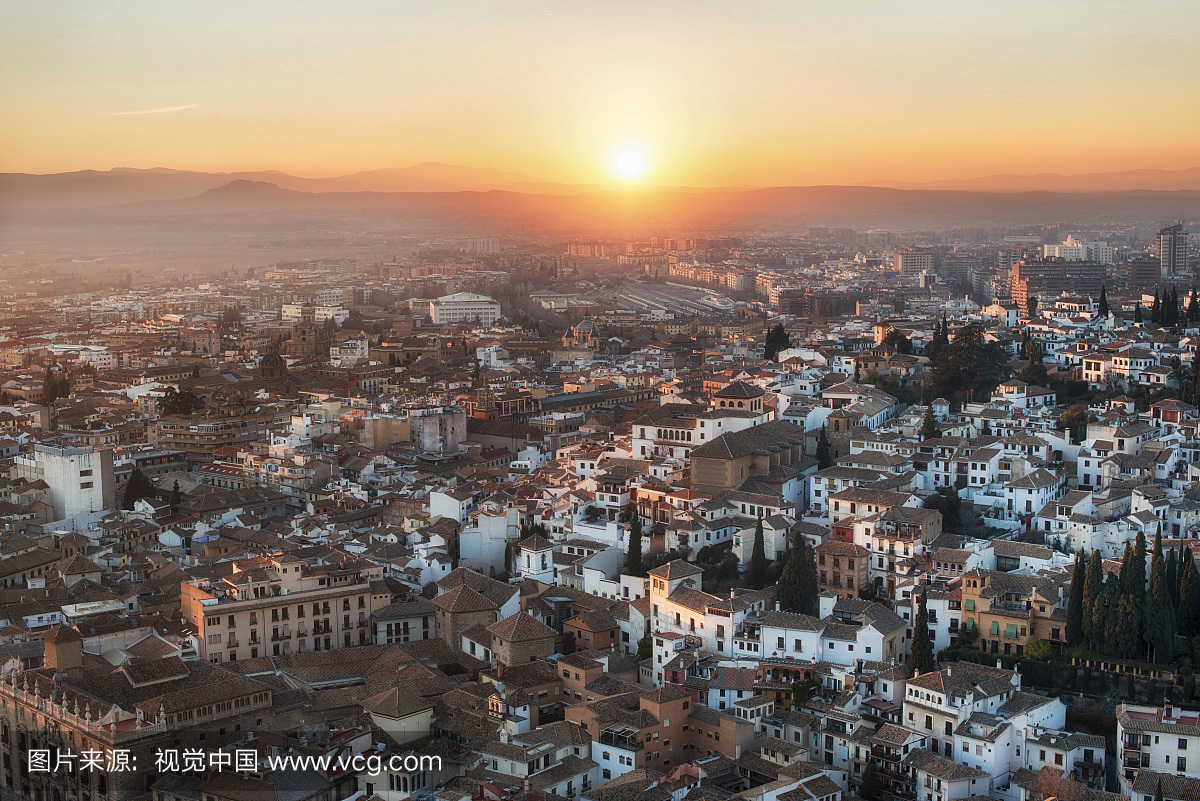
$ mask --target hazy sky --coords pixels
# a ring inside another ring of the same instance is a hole
[[[649,154],[653,183],[694,185],[842,183],[883,179],[926,180],[1012,172],[1076,172],[1200,166],[1200,2],[923,2],[819,0],[672,2],[402,0],[321,2],[128,0],[8,0],[0,5],[0,171],[47,172],[122,166],[215,170],[276,169],[314,177],[431,161],[514,170],[564,182],[608,181],[611,150],[622,141],[636,143]]]

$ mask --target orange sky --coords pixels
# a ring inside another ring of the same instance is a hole
[[[955,2],[587,2],[228,2],[186,3],[115,0],[97,3],[14,0],[0,5],[0,170],[38,172],[156,166],[217,171],[276,169],[313,177],[433,161],[518,171],[560,182],[611,182],[610,153],[616,142],[634,142],[650,154],[649,182],[672,185],[812,184],[970,177],[996,173],[1079,172],[1200,166],[1200,104],[1193,99],[1200,54],[1195,42],[1200,2],[1055,2],[986,4]]]

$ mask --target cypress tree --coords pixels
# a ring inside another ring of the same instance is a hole
[[[1155,293],[1150,315],[1151,321],[1155,323],[1160,323],[1161,319],[1161,312],[1162,306],[1157,287]]]
[[[1126,596],[1121,596],[1114,613],[1110,614],[1109,637],[1109,651],[1116,656],[1126,659],[1136,657],[1140,644],[1140,633],[1137,627],[1138,614],[1134,608],[1130,599]]]
[[[1154,801],[1164,801],[1163,791],[1161,784],[1161,778],[1158,778],[1156,785],[1156,789],[1154,799]]]
[[[1085,576],[1083,603],[1083,631],[1084,639],[1090,648],[1094,649],[1097,635],[1094,624],[1095,623],[1094,612],[1104,588],[1104,576],[1101,557],[1099,550],[1093,550],[1087,568]],[[1103,637],[1103,628],[1098,635]]]
[[[828,436],[827,427],[823,425],[817,441],[815,457],[818,463],[818,469],[825,469],[832,466],[831,444]]]
[[[1150,575],[1150,586],[1145,601],[1145,612],[1142,633],[1151,660],[1157,663],[1168,663],[1173,655],[1173,641],[1176,628],[1174,611],[1171,606],[1169,593],[1166,582],[1166,569],[1161,547],[1161,535],[1156,535]]]
[[[878,799],[881,789],[880,781],[877,775],[874,758],[868,755],[867,762],[862,774],[860,791],[862,798],[868,801],[875,801]]]
[[[1066,638],[1068,647],[1077,647],[1084,639],[1083,629],[1084,609],[1084,588],[1086,571],[1082,549],[1076,555],[1071,584],[1067,613]]]
[[[921,437],[926,440],[935,438],[938,432],[932,409],[932,402],[927,407],[925,413],[921,429]]]
[[[1146,563],[1147,547],[1144,533],[1139,532],[1132,553],[1132,559],[1128,567],[1123,564],[1121,573],[1123,593],[1129,595],[1139,616],[1138,626],[1140,630],[1144,628],[1145,607],[1147,582],[1146,577]]]
[[[913,639],[907,665],[912,676],[932,672],[936,669],[932,643],[929,636],[927,604],[927,591],[923,589],[919,598],[919,605],[913,632]]]
[[[760,590],[766,586],[769,561],[766,556],[765,551],[763,524],[762,517],[759,516],[756,524],[751,558],[747,575],[747,585],[753,589]]]
[[[790,548],[787,561],[782,571],[776,587],[776,598],[782,610],[790,612],[800,611],[804,601],[804,590],[802,584],[803,580],[805,551],[806,543],[800,535],[796,535]]]
[[[1200,301],[1197,297],[1197,292],[1194,286],[1190,294],[1190,298],[1187,310],[1187,319],[1188,323],[1195,323],[1200,320]]]
[[[1121,585],[1116,574],[1109,574],[1102,597],[1102,601],[1097,604],[1098,608],[1103,607],[1103,616],[1100,628],[1100,641],[1096,650],[1104,654],[1114,655],[1119,645],[1119,609],[1122,596]]]
[[[1186,558],[1182,567],[1182,577],[1179,592],[1179,601],[1176,608],[1177,625],[1180,633],[1187,637],[1192,637],[1196,635],[1200,626],[1200,574],[1197,570],[1195,563],[1190,557],[1190,553],[1185,551]]]
[[[1167,586],[1170,594],[1171,606],[1173,610],[1178,607],[1179,599],[1179,578],[1177,554],[1177,550],[1173,548],[1168,552],[1166,566]]]
[[[635,577],[644,577],[644,571],[642,557],[642,535],[640,517],[635,511],[631,516],[630,522],[629,541],[626,565],[626,574]]]
[[[1102,284],[1099,300],[1099,316],[1106,318],[1109,314],[1109,306],[1106,294],[1106,287]]]
[[[815,547],[804,542],[804,553],[801,566],[801,596],[802,602],[798,611],[804,614],[818,616],[820,607],[819,602],[820,593],[818,580],[819,576],[816,560]]]
[[[1134,317],[1134,324],[1140,324],[1144,322],[1142,308],[1139,301],[1135,304]]]
[[[1111,584],[1111,580],[1103,583],[1090,609],[1090,624],[1088,642],[1089,649],[1098,653],[1103,653],[1106,640],[1108,589]]]

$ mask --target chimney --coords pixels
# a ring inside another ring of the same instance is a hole
[[[781,605],[779,601],[775,601],[775,611],[781,611]]]

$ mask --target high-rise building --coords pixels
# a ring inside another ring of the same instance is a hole
[[[934,258],[932,249],[924,247],[904,247],[894,255],[894,266],[902,275],[911,276],[917,276],[926,271],[932,272],[934,268]]]
[[[1011,277],[1011,296],[1021,310],[1025,308],[1029,297],[1052,298],[1066,293],[1082,296],[1098,296],[1106,275],[1105,265],[1091,261],[1069,261],[1056,259],[1026,259],[1013,266]]]
[[[1160,284],[1162,277],[1162,268],[1159,258],[1146,255],[1130,258],[1124,264],[1126,272],[1126,285],[1128,289],[1146,293],[1150,292]]]
[[[1187,273],[1188,259],[1189,234],[1183,228],[1182,222],[1162,228],[1158,232],[1156,242],[1156,254],[1160,263],[1162,276],[1178,276]]]
[[[31,454],[19,455],[15,458],[13,477],[32,481],[43,480],[49,487],[47,500],[53,508],[56,520],[71,519],[81,514],[111,509],[115,503],[115,485],[113,451],[86,447],[60,447],[36,444]]]

